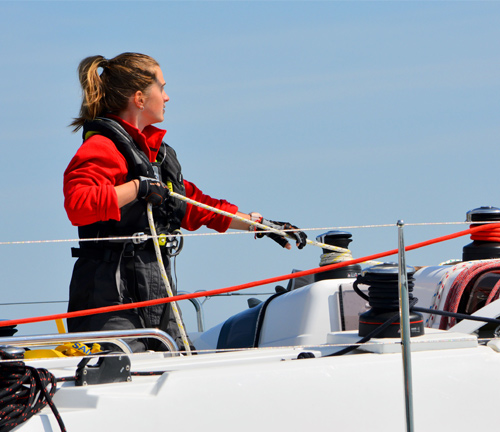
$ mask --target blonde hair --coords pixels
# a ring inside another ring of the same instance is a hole
[[[156,81],[155,68],[160,65],[151,57],[143,54],[126,52],[119,55],[109,60],[100,55],[88,57],[81,61],[78,68],[78,74],[82,90],[82,102],[79,115],[70,125],[74,128],[73,132],[78,131],[83,125],[86,120],[92,120],[107,113],[117,114],[127,107],[129,98],[138,91],[146,92],[147,88]]]

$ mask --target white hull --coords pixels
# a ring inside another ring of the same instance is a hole
[[[375,338],[346,354],[329,356],[360,341],[356,327],[357,316],[366,311],[366,300],[361,300],[353,290],[354,278],[323,280],[283,293],[261,308],[250,309],[203,333],[191,337],[199,353],[190,357],[163,353],[121,354],[130,358],[131,381],[75,386],[74,380],[60,383],[53,399],[68,431],[109,430],[132,431],[144,430],[223,431],[297,431],[326,428],[339,431],[397,432],[407,429],[407,419],[401,338]],[[464,320],[448,330],[439,330],[437,320],[420,336],[411,338],[411,403],[415,430],[465,432],[496,429],[500,382],[500,340],[491,335],[485,340],[474,334],[483,324]],[[416,272],[414,294],[422,299],[421,307],[444,306],[437,300],[438,294],[446,297],[455,278],[479,264],[473,262],[462,264],[460,271],[449,266],[430,267]],[[81,357],[30,360],[25,363],[38,368],[47,368],[58,378],[73,378]],[[43,411],[18,427],[18,431],[58,431],[59,427],[50,407],[45,407]],[[500,315],[500,300],[494,300],[478,310],[474,314],[494,318]],[[471,281],[464,292],[473,297],[479,292],[484,298],[483,282]],[[256,348],[238,349],[230,344],[246,338],[246,346],[253,346],[246,332],[255,337]],[[494,280],[500,279],[499,272],[487,272]],[[9,343],[9,338],[3,338],[0,345]],[[300,353],[309,353],[307,358],[299,358]],[[136,374],[151,371],[151,375]]]
[[[302,430],[306,428],[328,426],[336,430],[359,431],[366,427],[371,431],[400,431],[405,429],[405,408],[401,354],[364,354],[296,360],[300,349],[266,349],[253,351],[211,354],[177,358],[165,358],[160,354],[132,355],[132,371],[166,370],[162,376],[134,377],[132,382],[81,387],[68,383],[61,387],[54,398],[68,431],[101,430],[166,430],[172,428],[180,430],[251,431]],[[491,348],[471,343],[469,348],[429,350],[412,353],[414,410],[416,430],[437,431],[449,430],[463,431],[492,429],[496,425],[497,391],[500,386],[500,354]],[[43,412],[20,427],[20,431],[59,430],[50,408],[45,408]],[[68,377],[74,369],[69,365],[64,369],[51,369],[57,373]],[[77,363],[65,359],[51,363]],[[38,360],[38,368],[44,363]]]

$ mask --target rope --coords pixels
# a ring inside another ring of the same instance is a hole
[[[147,213],[149,225],[152,234],[155,251],[163,282],[169,298],[173,298],[174,296],[172,289],[170,285],[163,261],[159,243],[154,222],[152,208],[152,204],[148,202],[147,209]],[[191,351],[186,333],[179,310],[175,301],[171,301],[171,306],[174,313],[175,320],[179,330],[183,344],[188,355],[191,355]]]
[[[271,284],[283,281],[339,268],[349,265],[363,262],[367,259],[375,259],[396,254],[398,251],[395,249],[387,252],[380,253],[361,258],[307,270],[261,280],[247,283],[226,288],[204,291],[164,298],[133,303],[122,304],[118,305],[64,313],[44,316],[12,320],[6,320],[0,321],[0,327],[55,320],[58,319],[65,319],[103,313],[153,306],[161,304],[201,297],[207,297],[251,288],[262,285]]]
[[[500,228],[496,228],[490,226],[482,231],[471,235],[471,240],[476,241],[476,240],[480,241],[491,242],[500,242]],[[473,224],[471,227],[479,226],[477,224]]]
[[[319,265],[324,266],[329,264],[347,261],[349,261],[353,259],[352,254],[349,250],[349,253],[339,253],[335,252],[327,253],[323,253],[320,257],[320,261]]]
[[[244,218],[232,213],[221,210],[203,203],[198,202],[178,193],[171,191],[169,195],[182,201],[213,212],[227,217],[241,221],[247,224],[251,227],[258,228],[263,231],[274,233],[286,238],[296,240],[295,237],[288,234],[289,232],[302,231],[302,229],[280,230],[274,228],[253,220]],[[334,252],[335,256],[334,260],[327,261],[328,263],[339,262],[352,259],[352,255],[350,250],[345,248],[339,247],[308,239],[306,239],[306,243],[310,245]],[[380,264],[377,262],[363,262],[369,264]]]
[[[463,263],[461,262],[451,268],[446,272],[438,283],[436,292],[434,294],[432,304],[430,307],[431,310],[437,310],[441,302],[442,295],[446,287],[449,282],[450,277],[457,271],[467,267],[469,263]],[[426,327],[432,327],[434,323],[435,319],[435,314],[429,314],[425,324]]]
[[[346,266],[365,262],[397,254],[399,249],[393,249],[388,251],[375,254],[352,260],[307,270],[261,280],[225,288],[180,295],[173,297],[119,305],[44,316],[12,320],[8,320],[0,321],[0,327],[16,325],[77,317],[142,307],[154,306],[155,305],[195,298],[211,296],[251,288],[262,285],[271,284],[287,280],[336,269]],[[482,226],[471,228],[444,236],[439,237],[404,247],[406,252],[433,244],[439,243],[473,233],[487,228],[484,224]],[[500,223],[496,223],[496,227],[500,227]]]
[[[288,234],[288,232],[303,231],[299,229],[287,230],[279,230],[249,219],[244,218],[234,214],[193,200],[175,192],[171,191],[170,196],[190,204],[236,220],[238,220],[252,226],[268,232],[272,232],[286,238],[295,239],[294,237]],[[351,252],[347,249],[330,245],[307,239],[305,243],[325,249],[334,251],[338,253],[346,253],[350,254]]]
[[[470,283],[475,280],[481,275],[491,270],[500,270],[500,264],[497,259],[496,261],[481,261],[474,264],[461,273],[455,278],[448,294],[446,300],[443,310],[454,313],[458,311],[460,301],[465,290]],[[455,318],[448,319],[448,317],[442,316],[440,324],[440,329],[446,330],[447,328],[451,327],[455,324],[456,320]]]
[[[7,359],[13,359],[14,361],[0,362],[0,431],[5,432],[10,431],[20,424],[26,421],[47,405],[51,407],[61,430],[65,432],[66,429],[59,413],[52,400],[56,387],[56,381],[54,375],[45,369],[37,369],[33,367],[27,366],[21,361],[15,361],[15,357],[10,355],[5,351],[1,351],[2,358]]]
[[[500,287],[500,278],[495,284],[490,293],[485,303],[485,306],[489,304],[494,300],[498,299],[499,295]]]

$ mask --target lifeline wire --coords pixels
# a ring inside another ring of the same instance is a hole
[[[0,242],[0,246],[27,245],[53,243],[90,242],[94,242],[116,240],[137,240],[137,236],[120,236],[116,237],[109,237],[87,238],[83,239],[79,238],[57,239],[45,240],[32,240],[4,241]],[[395,224],[380,224],[378,225],[361,225],[345,226],[327,227],[301,228],[301,231],[318,231],[341,230],[355,229],[374,228],[384,228],[393,227]],[[220,233],[216,232],[198,233],[187,233],[177,234],[178,236],[187,237],[227,236],[230,235],[246,235],[252,233],[245,231],[235,231]],[[406,226],[430,226],[453,225],[469,225],[469,222],[436,222],[432,223],[426,222],[424,223],[406,223]],[[494,221],[485,221],[476,223],[488,224],[499,223]],[[151,236],[144,235],[144,240],[150,239]]]
[[[300,277],[335,269],[343,267],[347,265],[360,263],[396,254],[399,253],[397,249],[387,251],[367,256],[342,263],[338,263],[303,271],[293,273],[225,288],[182,295],[179,295],[173,298],[164,298],[134,303],[130,303],[118,305],[45,316],[0,321],[0,327],[5,327],[15,325],[76,317],[129,309],[152,306],[160,304],[200,297],[205,297],[218,294],[232,292]],[[483,225],[425,241],[413,244],[405,247],[405,251],[415,250],[419,248],[453,239],[482,230],[488,227]],[[500,223],[496,222],[496,227],[500,227]]]

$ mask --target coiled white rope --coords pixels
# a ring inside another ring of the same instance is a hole
[[[343,262],[352,260],[353,258],[351,253],[350,251],[347,253],[338,253],[334,252],[328,253],[323,253],[320,257],[320,261],[319,266],[323,266],[335,263]]]
[[[173,292],[169,282],[167,273],[166,272],[156,231],[153,217],[152,204],[148,202],[147,209],[147,214],[155,251],[161,274],[163,282],[167,292],[168,297],[174,297]],[[176,302],[172,302],[170,303],[175,319],[176,323],[179,329],[180,335],[187,354],[191,356],[191,351],[189,343],[182,319]]]

